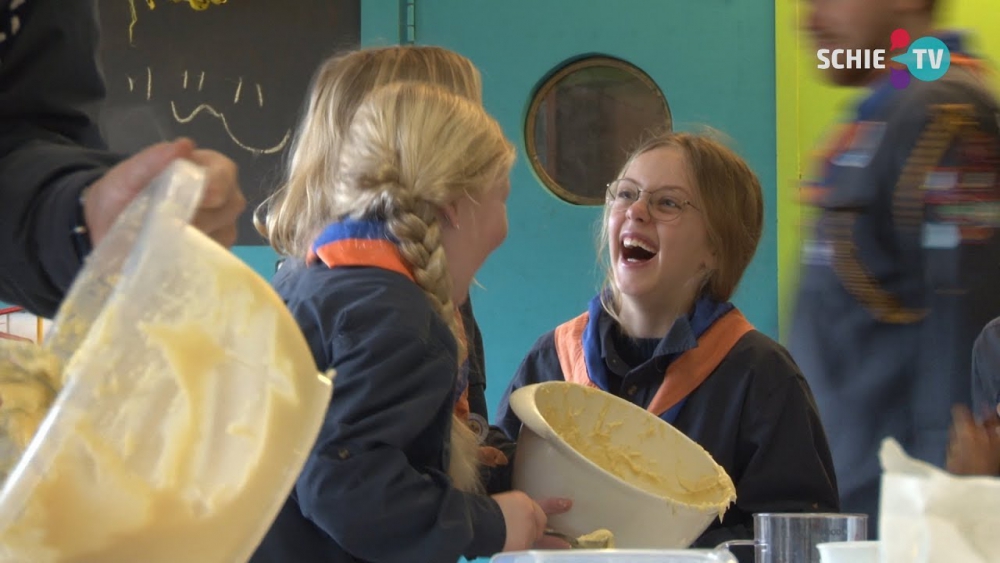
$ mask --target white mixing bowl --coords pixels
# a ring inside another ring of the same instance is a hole
[[[672,549],[688,547],[735,499],[735,488],[730,478],[702,447],[656,416],[624,400],[599,390],[565,382],[548,382],[520,388],[509,397],[511,407],[523,423],[518,442],[513,471],[513,486],[535,498],[566,497],[573,499],[574,506],[568,513],[551,517],[548,525],[558,531],[577,536],[603,528],[613,532],[616,547],[631,549],[647,548]]]

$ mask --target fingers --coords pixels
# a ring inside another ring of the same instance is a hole
[[[952,408],[953,420],[950,430],[950,438],[947,450],[946,469],[950,472],[962,475],[996,475],[1000,467],[1000,435],[997,422],[989,418],[980,423],[974,419],[970,410],[963,406],[956,406]]]
[[[202,198],[201,207],[207,210],[224,209],[236,195],[243,195],[232,188],[238,188],[238,171],[235,163],[220,153],[210,150],[200,149],[193,151],[189,159],[193,162],[207,169],[209,180],[209,186]]]
[[[544,536],[544,532],[547,526],[547,517],[545,513],[538,503],[533,503],[533,517],[536,533],[534,540],[536,542]]]
[[[975,426],[975,419],[969,407],[961,404],[955,404],[952,408],[953,423],[957,425],[969,426],[970,425]]]
[[[141,191],[175,159],[189,157],[194,149],[194,144],[189,139],[181,139],[173,142],[156,144],[149,147],[118,164],[91,185],[84,203],[84,219],[93,244],[98,245],[118,216]]]
[[[493,467],[506,466],[509,462],[506,456],[503,452],[496,448],[488,446],[482,446],[479,451],[479,459],[480,463],[488,467]]]
[[[172,142],[153,145],[141,151],[109,171],[106,177],[110,176],[123,190],[127,187],[132,189],[132,195],[136,194],[144,188],[174,160],[189,157],[194,149],[194,143],[188,139],[180,139]]]
[[[541,538],[534,543],[534,548],[544,550],[570,549],[573,547],[566,540],[552,535],[543,534]]]
[[[535,541],[536,545],[553,541],[564,544],[568,547],[568,544],[563,540],[559,540],[556,538],[550,539],[544,534],[548,521],[548,516],[565,513],[572,507],[572,500],[564,498],[547,498],[534,502],[534,516],[536,528],[538,532]]]
[[[247,203],[238,183],[238,171],[234,162],[221,154],[210,150],[194,150],[190,157],[192,161],[204,167],[207,175],[205,192],[192,224],[221,244],[228,247],[234,245],[238,236],[237,223],[238,218],[245,208]]]
[[[992,410],[988,410],[984,415],[983,420],[983,424],[985,428],[991,429],[995,431],[1000,431],[1000,416],[998,416],[996,412]]]
[[[544,513],[551,516],[568,512],[572,507],[572,500],[565,498],[547,498],[536,501]]]

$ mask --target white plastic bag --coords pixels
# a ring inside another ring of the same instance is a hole
[[[886,439],[881,446],[880,457],[883,469],[880,508],[879,534],[882,552],[882,563],[1000,563],[1000,479],[988,477],[958,477],[924,462],[909,457],[895,440]]]

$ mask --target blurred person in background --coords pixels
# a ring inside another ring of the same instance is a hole
[[[996,236],[998,196],[998,105],[983,79],[983,63],[965,50],[966,37],[935,29],[935,0],[807,0],[805,25],[818,49],[886,49],[887,69],[830,68],[819,72],[834,85],[867,88],[866,95],[843,120],[817,170],[818,181],[802,191],[816,210],[812,239],[804,244],[803,269],[788,347],[813,389],[832,450],[844,512],[869,513],[869,538],[877,534],[880,472],[878,451],[883,438],[894,437],[911,455],[939,466],[945,465],[952,406],[969,402],[972,343],[986,322],[1000,313],[1000,239]],[[928,36],[941,40],[950,52],[950,66],[943,77],[923,82],[889,59],[904,54],[910,43]]]
[[[130,157],[108,151],[93,118],[106,93],[96,54],[99,37],[96,0],[0,0],[0,300],[15,303],[41,316],[52,317],[92,247],[99,243],[122,211],[149,182],[178,158],[187,159],[206,168],[206,190],[193,223],[225,247],[236,243],[236,221],[247,204],[238,184],[236,163],[216,151],[197,149],[192,141],[184,139],[152,145]]]

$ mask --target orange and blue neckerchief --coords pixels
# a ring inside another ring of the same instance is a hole
[[[399,273],[416,283],[412,271],[399,251],[396,239],[391,235],[384,221],[369,219],[345,219],[330,224],[322,230],[311,247],[307,260],[310,265],[320,261],[329,268],[346,267],[375,267]],[[469,364],[467,354],[460,359],[454,397],[456,414],[463,420],[467,421],[469,412],[468,391]],[[456,312],[460,327],[462,321],[460,313]],[[464,340],[464,330],[460,337]]]
[[[662,383],[646,409],[670,424],[675,422],[689,395],[709,377],[741,338],[754,328],[730,302],[719,303],[703,297],[698,299],[688,320],[697,343],[694,347],[677,355],[666,369]],[[607,316],[599,295],[590,300],[587,312],[556,328],[554,338],[564,380],[609,391],[610,371],[605,361],[600,326],[601,318]]]

